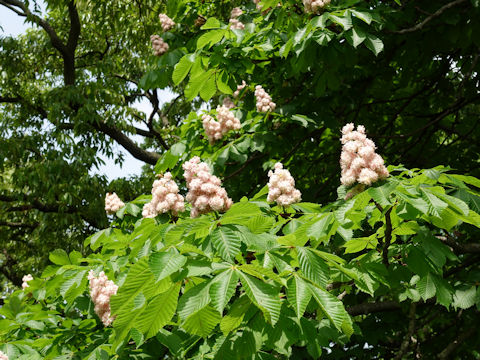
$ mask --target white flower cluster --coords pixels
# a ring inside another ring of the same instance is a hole
[[[217,107],[217,121],[211,116],[206,114],[202,116],[203,127],[208,138],[210,143],[213,143],[217,140],[221,139],[228,131],[233,130],[237,130],[241,128],[241,124],[240,122],[229,109],[227,106],[223,105]]]
[[[235,105],[231,98],[227,96],[223,100],[222,105],[228,108],[229,109],[231,109],[235,107]]]
[[[116,193],[107,193],[105,199],[105,210],[107,214],[114,214],[123,207],[126,205],[121,201],[121,200]]]
[[[175,22],[165,14],[161,13],[160,15],[159,13],[159,17],[163,31],[166,32],[168,31],[175,26]]]
[[[111,296],[117,294],[118,286],[114,284],[114,282],[108,279],[104,272],[100,272],[98,277],[95,276],[93,270],[90,270],[88,276],[90,291],[90,295],[93,302],[95,306],[94,310],[101,320],[105,326],[109,326],[113,322],[114,318],[111,317],[110,300]]]
[[[305,12],[309,12],[316,13],[329,4],[330,4],[331,0],[303,0],[304,5],[305,9]]]
[[[1,351],[0,352],[0,360],[9,360],[9,358],[6,354]]]
[[[169,45],[158,35],[151,35],[150,39],[152,44],[153,51],[155,56],[160,56],[167,52],[169,48]]]
[[[262,6],[260,5],[260,1],[262,0],[253,0],[253,1],[256,5],[257,10],[261,11],[262,10]]]
[[[237,85],[237,90],[233,93],[233,97],[236,98],[237,98],[241,90],[243,90],[246,86],[247,85],[245,81],[243,80],[242,79],[242,83],[241,85]]]
[[[152,189],[152,200],[143,206],[142,216],[145,218],[153,218],[161,213],[165,213],[171,210],[174,215],[176,215],[180,212],[184,211],[184,199],[182,195],[178,194],[179,190],[178,186],[172,178],[172,174],[170,172],[166,172],[161,178],[154,181]]]
[[[196,156],[183,164],[184,174],[187,184],[188,192],[185,199],[192,204],[191,217],[194,218],[202,214],[212,211],[225,211],[229,209],[233,203],[233,202],[228,196],[224,188],[221,187],[221,180],[217,177],[211,174],[208,166],[205,162],[201,162],[200,157]]]
[[[259,112],[266,112],[275,110],[276,106],[269,94],[265,91],[261,85],[257,85],[255,88],[256,105],[258,113]]]
[[[349,123],[342,128],[342,136],[341,141],[343,145],[340,161],[341,167],[341,183],[346,186],[352,186],[355,182],[366,185],[370,185],[380,179],[386,179],[390,174],[384,164],[383,158],[375,152],[376,147],[374,142],[365,135],[365,127],[361,125],[357,126],[357,130],[355,132],[353,123]]]
[[[231,17],[229,21],[230,25],[231,24],[230,28],[232,29],[236,29],[243,30],[245,27],[245,25],[237,19],[237,18],[243,14],[243,12],[240,8],[236,7],[231,11]]]
[[[268,175],[270,179],[267,185],[269,189],[267,200],[268,202],[276,201],[278,205],[283,206],[287,206],[297,202],[301,201],[301,192],[295,188],[295,181],[288,170],[284,169],[282,163],[276,163],[274,167],[275,171],[269,171]]]
[[[22,289],[26,289],[29,285],[28,284],[29,281],[33,280],[33,276],[30,274],[23,276],[22,279]]]

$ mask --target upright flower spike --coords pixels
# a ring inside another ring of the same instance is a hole
[[[238,130],[242,127],[240,122],[229,109],[226,105],[216,107],[218,122],[211,116],[206,114],[202,116],[202,121],[205,132],[211,144],[220,139],[230,130]]]
[[[0,360],[9,360],[9,358],[6,354],[1,351],[0,352]]]
[[[123,207],[125,206],[125,205],[116,193],[108,193],[106,194],[105,203],[105,210],[107,214],[114,214]]]
[[[168,51],[169,47],[169,45],[158,35],[151,35],[150,39],[152,44],[153,51],[155,56],[160,56],[164,54]]]
[[[231,109],[235,107],[235,105],[233,101],[230,97],[229,98],[228,96],[223,99],[222,105],[228,108],[229,109]]]
[[[90,270],[88,276],[90,290],[90,294],[92,301],[95,305],[94,309],[96,313],[99,317],[105,326],[109,326],[115,319],[111,317],[110,300],[111,296],[117,294],[118,286],[114,284],[114,282],[108,279],[104,272],[100,272],[98,277],[95,276],[93,270]]]
[[[200,215],[213,211],[225,211],[229,209],[233,203],[233,202],[228,196],[225,189],[221,187],[221,182],[219,178],[211,174],[208,166],[205,162],[201,162],[200,157],[196,156],[183,164],[184,174],[187,184],[188,192],[186,196],[186,200],[191,203],[192,207],[191,213],[191,217],[194,218]]]
[[[28,274],[22,277],[22,289],[26,289],[29,285],[28,284],[29,281],[33,280],[33,276],[30,274]]]
[[[256,105],[258,113],[259,112],[267,112],[275,110],[276,106],[269,94],[265,91],[261,85],[257,85],[255,88]]]
[[[357,182],[357,183],[369,186],[378,180],[387,178],[390,174],[385,166],[383,158],[375,152],[376,147],[373,141],[367,138],[364,126],[359,125],[355,132],[353,123],[349,123],[342,128],[342,136],[341,141],[343,145],[340,161],[341,167],[341,183],[346,186],[350,186]]]
[[[268,175],[270,180],[267,185],[269,189],[267,201],[271,202],[276,201],[278,205],[283,206],[287,206],[301,201],[301,192],[295,188],[295,181],[288,170],[283,168],[282,162],[275,163],[274,172],[269,171]]]
[[[161,13],[159,16],[160,21],[163,31],[166,32],[168,31],[175,26],[175,22],[165,14]]]
[[[162,177],[160,174],[160,178],[154,181],[152,189],[152,200],[143,206],[142,216],[145,218],[152,218],[161,213],[165,213],[169,211],[176,215],[180,212],[184,211],[184,197],[178,193],[179,189],[174,180],[172,180],[172,175],[170,172],[166,172]]]

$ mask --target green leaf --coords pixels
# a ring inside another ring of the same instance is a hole
[[[263,313],[267,321],[274,325],[278,320],[280,316],[280,311],[282,303],[279,296],[279,288],[261,281],[249,275],[248,275],[241,272],[239,273],[243,287],[247,295],[250,299]]]
[[[342,30],[346,30],[350,29],[353,26],[352,21],[350,14],[351,13],[345,12],[345,16],[339,16],[329,13],[327,17],[335,23],[339,25],[344,29]]]
[[[247,296],[243,295],[234,302],[231,307],[229,311],[223,318],[220,323],[220,328],[223,333],[226,334],[233,331],[238,328],[241,324],[247,311],[251,307],[251,302]]]
[[[210,302],[211,299],[209,294],[210,282],[204,282],[190,289],[180,298],[177,311],[180,318],[185,319],[207,306]]]
[[[180,284],[175,284],[167,291],[157,295],[151,299],[145,309],[135,322],[135,327],[144,334],[146,339],[156,335],[160,329],[166,325],[172,318],[175,313],[180,288]]]
[[[425,300],[426,300],[435,296],[436,290],[435,284],[432,273],[428,273],[427,275],[421,278],[420,279],[417,284],[417,288],[421,297]]]
[[[428,213],[436,217],[441,217],[441,215],[440,215],[443,211],[448,205],[433,194],[429,191],[421,188],[422,198],[425,200],[428,205]]]
[[[307,231],[307,235],[317,240],[327,235],[330,231],[334,223],[334,217],[332,213],[328,213],[325,215],[321,215],[321,216],[318,221],[317,221],[310,226]]]
[[[177,85],[182,81],[183,81],[190,71],[193,65],[193,61],[191,60],[192,54],[187,54],[181,58],[179,62],[175,65],[174,70],[172,74],[172,80],[175,85]]]
[[[389,182],[379,187],[372,187],[367,190],[368,192],[375,201],[383,207],[390,205],[391,205],[391,202],[389,198],[390,194],[396,189],[397,185],[398,184],[393,182]]]
[[[357,47],[366,39],[366,34],[360,29],[356,28],[352,28],[352,29],[348,31],[345,35],[345,36],[352,46]]]
[[[351,320],[343,305],[341,301],[334,296],[328,292],[317,287],[311,284],[307,284],[313,297],[316,301],[320,308],[323,313],[339,331],[342,331],[349,335],[353,334],[353,329],[351,326]]]
[[[456,290],[454,295],[453,298],[453,306],[456,308],[467,309],[471,307],[475,304],[476,294],[476,288],[477,287],[473,286],[471,288],[465,289],[460,289]]]
[[[233,93],[229,85],[228,84],[228,75],[225,71],[221,71],[221,72],[216,73],[216,83],[218,90],[225,94],[231,94]]]
[[[217,29],[221,26],[221,22],[217,19],[213,17],[209,17],[206,22],[200,29],[203,30],[213,29]]]
[[[217,90],[215,79],[215,74],[211,74],[211,76],[206,80],[205,84],[201,87],[200,92],[200,97],[205,101],[207,101],[211,99],[215,94]]]
[[[229,270],[224,271],[218,275],[211,281],[210,294],[212,307],[220,313],[222,313],[225,307],[234,293],[238,282],[238,276],[237,272],[231,269],[227,269]]]
[[[305,277],[324,289],[325,289],[327,284],[329,280],[329,267],[321,257],[307,248],[301,247],[296,247],[300,268]]]
[[[149,259],[149,266],[152,272],[155,276],[155,282],[163,279],[175,272],[181,269],[186,262],[187,258],[181,255],[171,252],[158,252],[152,254]]]
[[[350,9],[349,12],[366,23],[369,24],[372,22],[373,18],[370,13],[364,11],[360,11],[352,9]]]
[[[56,249],[50,253],[49,258],[51,262],[57,265],[70,265],[71,263],[67,253],[62,249]]]
[[[221,41],[225,34],[226,30],[220,29],[216,30],[212,30],[207,32],[199,37],[197,41],[197,50],[201,49],[208,45],[208,48]]]
[[[205,86],[206,81],[213,75],[214,70],[208,70],[210,71],[205,71],[201,72],[195,76],[190,78],[190,80],[187,85],[184,92],[187,99],[189,101],[193,100],[199,93],[201,89]]]
[[[371,34],[368,34],[367,37],[364,42],[368,49],[370,49],[376,56],[381,52],[383,51],[384,47],[384,45],[382,41],[377,37]]]
[[[232,260],[240,250],[241,241],[240,238],[240,233],[233,230],[228,226],[224,225],[216,228],[211,234],[211,238],[212,242],[222,258],[228,261],[232,261]]]
[[[221,315],[215,310],[211,306],[206,306],[206,307],[195,313],[188,318],[183,325],[183,327],[188,333],[198,335],[202,337],[207,337],[221,320]]]
[[[302,317],[309,302],[312,296],[307,283],[303,280],[297,276],[294,276],[289,279],[287,286],[287,298],[290,303],[294,309],[296,314],[298,318]]]

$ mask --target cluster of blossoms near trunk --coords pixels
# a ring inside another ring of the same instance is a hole
[[[29,285],[28,284],[29,281],[33,280],[33,276],[31,274],[27,274],[22,277],[22,289],[26,289]]]
[[[111,296],[117,294],[118,286],[114,284],[114,282],[108,279],[104,272],[100,272],[98,277],[95,276],[93,270],[90,270],[88,276],[90,291],[90,295],[93,302],[95,306],[94,310],[101,320],[105,326],[109,326],[113,322],[114,318],[111,317],[110,300]]]
[[[229,209],[234,202],[227,196],[227,192],[221,185],[221,180],[217,177],[211,174],[208,166],[205,162],[201,162],[199,157],[196,156],[183,164],[184,174],[187,184],[188,192],[185,199],[192,204],[191,217],[194,218],[200,215],[213,211],[225,211]]]
[[[161,178],[154,181],[152,189],[152,200],[143,206],[142,216],[146,218],[152,218],[161,213],[165,213],[170,211],[175,215],[185,210],[184,201],[183,196],[178,193],[179,189],[176,183],[172,179],[172,175],[170,172],[166,172]]]
[[[267,201],[271,202],[276,201],[278,205],[283,206],[287,206],[301,201],[301,192],[295,188],[295,181],[288,170],[283,168],[283,164],[279,162],[274,165],[274,171],[269,171],[268,175],[269,177],[269,181],[267,185],[269,189]]]
[[[305,9],[305,12],[312,13],[317,13],[326,6],[330,4],[331,0],[303,0],[304,5]]]
[[[106,194],[105,203],[105,210],[107,214],[114,214],[123,207],[125,206],[124,202],[120,199],[116,193],[108,193]]]
[[[203,127],[208,138],[211,144],[220,139],[230,130],[238,130],[242,127],[240,122],[229,109],[227,106],[223,105],[217,107],[217,121],[211,116],[206,114],[202,116]]]
[[[162,13],[158,15],[160,16],[159,17],[163,31],[166,32],[173,28],[175,26],[175,22],[167,15]]]
[[[342,136],[341,141],[343,145],[340,162],[341,168],[341,183],[346,186],[351,186],[356,182],[365,185],[370,185],[378,180],[387,178],[390,174],[385,166],[382,157],[375,152],[376,147],[373,141],[367,138],[364,126],[359,125],[355,132],[353,123],[349,123],[342,128]]]
[[[169,48],[169,45],[158,35],[151,35],[150,39],[152,44],[153,51],[155,56],[160,56],[167,52]]]
[[[265,91],[261,85],[257,85],[255,88],[256,105],[258,113],[259,112],[267,112],[275,110],[276,106],[269,94]]]

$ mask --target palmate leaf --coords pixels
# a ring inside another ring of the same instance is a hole
[[[429,191],[425,190],[426,189],[421,189],[422,196],[423,200],[425,200],[428,205],[428,213],[436,217],[440,217],[441,212],[442,213],[445,208],[447,208],[448,204],[441,200],[436,196]]]
[[[298,261],[303,274],[310,280],[321,287],[325,288],[328,282],[329,278],[329,267],[325,261],[319,256],[308,248],[301,247],[297,247]]]
[[[302,317],[309,302],[312,296],[309,288],[307,283],[303,280],[297,276],[293,276],[287,283],[287,298],[290,303],[293,307],[298,318]]]
[[[174,284],[169,290],[154,297],[150,301],[136,321],[135,328],[145,334],[145,340],[153,336],[164,326],[170,321],[175,313],[177,306],[178,297],[180,288],[180,284]]]
[[[229,269],[224,271],[218,275],[211,281],[210,294],[212,306],[215,309],[220,313],[222,313],[226,305],[235,292],[236,287],[238,283],[238,274],[234,269]]]
[[[324,315],[327,317],[338,330],[343,332],[349,337],[353,332],[352,322],[350,317],[344,308],[343,303],[334,296],[328,292],[317,287],[311,284],[307,284],[313,297],[316,301]]]
[[[419,293],[423,300],[426,300],[435,296],[436,290],[435,282],[432,274],[429,272],[428,274],[420,279],[417,284],[417,288],[419,292]]]
[[[280,311],[282,303],[279,296],[279,288],[261,281],[256,278],[244,273],[239,272],[240,278],[244,289],[247,295],[250,299],[263,313],[267,321],[268,321],[274,325],[278,320],[280,315]]]
[[[183,327],[188,333],[198,335],[202,337],[205,337],[209,335],[215,327],[221,320],[221,315],[214,309],[210,306],[207,306],[190,316],[188,318],[183,325]]]
[[[220,226],[215,229],[212,233],[210,237],[213,244],[221,256],[224,260],[231,261],[240,250],[241,240],[241,234],[234,230],[228,226]]]
[[[182,268],[182,266],[187,262],[187,258],[181,255],[175,253],[169,252],[158,252],[151,255],[149,259],[149,266],[152,272],[155,276],[156,282],[168,276]]]

